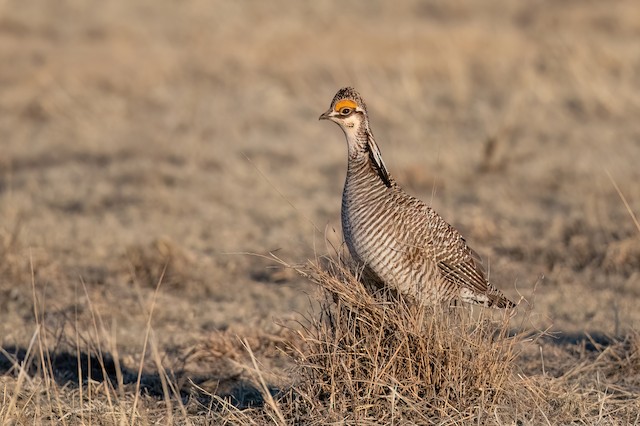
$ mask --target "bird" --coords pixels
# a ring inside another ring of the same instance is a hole
[[[328,110],[320,116],[319,120],[328,120],[338,124],[344,133],[347,143],[347,172],[342,196],[341,219],[344,240],[352,257],[362,268],[362,275],[373,279],[377,286],[401,293],[423,305],[462,302],[496,308],[512,308],[516,305],[505,297],[501,291],[489,283],[480,256],[468,246],[462,235],[427,204],[405,192],[390,174],[371,130],[366,105],[359,93],[353,87],[343,87],[335,95]]]

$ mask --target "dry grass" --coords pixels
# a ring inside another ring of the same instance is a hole
[[[76,0],[39,1],[0,0],[0,63],[0,128],[0,422],[11,424],[128,424],[295,423],[303,420],[376,422],[375,416],[404,423],[419,418],[443,422],[530,423],[638,424],[638,361],[640,238],[638,231],[640,134],[640,11],[635,0],[606,2],[488,0],[379,2],[225,2],[213,0],[116,0],[95,5]],[[345,146],[338,130],[316,120],[338,88],[348,84],[358,88],[368,102],[373,128],[390,170],[410,193],[432,204],[485,258],[493,282],[515,301],[521,293],[536,301],[509,321],[482,310],[435,313],[389,309],[388,300],[357,293],[351,277],[338,264],[312,273],[329,297],[308,298],[314,287],[291,269],[273,268],[263,258],[232,253],[276,253],[291,263],[315,257],[326,226],[332,243],[339,245],[339,199],[344,176]],[[501,375],[467,377],[457,366],[448,379],[437,363],[464,359],[495,369],[493,362],[509,363]],[[414,361],[425,381],[417,383],[395,363],[427,348],[431,352]],[[416,337],[428,330],[448,347]],[[416,402],[415,395],[437,391],[438,395]],[[391,333],[388,323],[404,320]]]
[[[462,307],[419,307],[396,294],[369,291],[354,269],[339,258],[311,262],[303,267],[285,265],[319,286],[320,306],[298,327],[285,329],[280,336],[257,335],[246,339],[225,332],[212,336],[210,341],[183,352],[173,364],[162,357],[151,323],[157,299],[150,300],[144,346],[137,369],[126,368],[119,357],[115,339],[89,301],[93,323],[89,334],[77,322],[68,327],[50,329],[42,320],[37,293],[34,286],[35,330],[27,350],[4,348],[0,357],[3,372],[0,417],[3,424],[43,423],[120,425],[127,424],[342,424],[551,424],[579,422],[606,424],[630,424],[640,421],[640,336],[633,332],[621,338],[592,337],[573,344],[553,344],[548,333],[523,331],[522,323],[515,327],[510,312]],[[289,360],[286,368],[274,369],[262,364],[266,359]],[[197,378],[204,365],[210,372],[207,378]],[[214,364],[219,371],[217,380],[212,377]]]
[[[324,297],[319,314],[308,319],[295,342],[293,354],[297,365],[294,384],[290,389],[281,391],[279,400],[273,400],[264,383],[261,389],[267,401],[263,407],[241,411],[228,404],[219,419],[247,424],[492,424],[559,424],[577,422],[605,424],[630,424],[639,422],[640,336],[636,333],[598,343],[588,335],[588,343],[577,344],[573,349],[580,354],[563,367],[565,371],[556,377],[543,370],[537,374],[524,372],[532,366],[526,355],[533,347],[541,351],[548,334],[514,331],[510,313],[482,309],[474,315],[467,307],[422,307],[409,303],[400,296],[381,291],[373,295],[349,266],[340,260],[324,259],[322,265],[316,261],[295,270],[318,285]],[[261,376],[254,362],[254,373]]]
[[[493,413],[503,402],[513,372],[517,344],[523,340],[523,335],[509,336],[509,314],[502,311],[499,320],[492,319],[491,312],[484,310],[474,317],[467,307],[421,307],[409,302],[403,297],[382,291],[372,295],[340,261],[329,260],[328,271],[315,263],[311,264],[311,277],[325,290],[327,299],[321,305],[321,316],[313,318],[303,334],[305,345],[299,355],[302,366],[301,383],[296,388],[304,401],[312,407],[308,422],[320,415],[328,420],[359,424],[460,421],[473,418],[486,423],[486,413]]]

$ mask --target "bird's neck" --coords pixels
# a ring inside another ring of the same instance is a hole
[[[363,123],[357,130],[350,132],[345,131],[348,145],[348,170],[347,179],[353,176],[369,173],[375,175],[387,187],[392,187],[392,181],[390,176],[382,159],[381,153],[377,145],[369,128]]]

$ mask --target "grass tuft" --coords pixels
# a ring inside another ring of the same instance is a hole
[[[358,274],[356,268],[339,258],[323,259],[295,269],[318,285],[322,292],[319,312],[311,317],[301,331],[301,345],[298,349],[299,380],[291,396],[296,400],[283,403],[297,406],[292,411],[299,411],[302,404],[310,422],[320,417],[327,421],[387,423],[412,421],[421,423],[456,418],[463,420],[473,417],[478,419],[503,407],[513,384],[512,380],[519,344],[529,337],[524,334],[511,335],[509,312],[480,309],[473,310],[465,306],[448,307],[442,306],[425,307],[412,303],[404,297],[384,290],[370,291],[374,287]]]

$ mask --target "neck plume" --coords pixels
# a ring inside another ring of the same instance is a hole
[[[366,147],[369,154],[369,158],[373,166],[380,178],[387,187],[391,187],[391,183],[389,174],[383,161],[381,153],[379,148],[376,143],[370,130],[367,129]]]
[[[366,157],[371,167],[385,185],[390,188],[392,184],[391,178],[389,174],[382,158],[381,152],[365,119],[358,126],[356,130],[341,126],[347,139],[349,158],[353,159]]]

